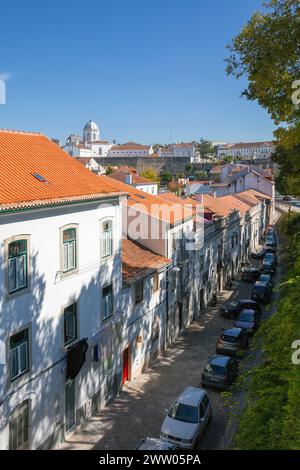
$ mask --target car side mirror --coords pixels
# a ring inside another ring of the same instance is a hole
[[[165,413],[168,414],[169,410],[167,409],[165,409]]]

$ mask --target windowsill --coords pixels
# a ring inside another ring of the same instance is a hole
[[[103,257],[101,257],[101,262],[105,263],[113,259],[115,254],[116,253],[111,253],[113,254]]]
[[[9,379],[8,388],[14,388],[17,386],[23,385],[28,379],[30,376],[30,370],[28,370],[12,380],[10,376]]]
[[[114,314],[112,314],[112,315],[104,319],[102,317],[102,323],[105,324],[103,323],[108,323],[108,321],[114,317]]]
[[[27,286],[27,287],[19,289],[15,291],[10,293],[8,291],[6,294],[6,301],[14,300],[15,299],[23,295],[29,294],[31,291],[30,286]]]
[[[69,347],[74,345],[76,342],[77,340],[78,342],[78,338],[77,337],[75,338],[71,341],[66,344],[63,345],[63,351],[66,352],[67,352],[67,351]]]
[[[79,273],[79,269],[77,268],[64,272],[61,272],[60,275],[60,280],[64,280],[65,279],[73,276]]]

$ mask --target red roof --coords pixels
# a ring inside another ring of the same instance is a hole
[[[0,130],[0,210],[6,210],[18,207],[27,207],[41,205],[45,205],[49,203],[56,204],[65,200],[69,202],[78,200],[95,199],[122,192],[114,184],[113,180],[95,175],[86,168],[75,158],[70,156],[44,135],[36,133],[6,130]]]
[[[122,242],[122,266],[123,282],[127,284],[133,283],[150,275],[171,263],[171,260],[156,254],[142,246],[136,242],[125,238]]]
[[[193,215],[192,211],[182,207],[182,204],[171,202],[160,197],[160,195],[153,195],[143,191],[139,190],[134,187],[107,177],[107,178],[111,180],[118,189],[123,192],[127,192],[129,196],[127,200],[127,205],[138,211],[148,214],[153,218],[157,218],[166,223],[171,225],[185,222],[186,221],[192,219]]]

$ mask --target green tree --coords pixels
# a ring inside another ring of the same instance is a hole
[[[155,169],[149,168],[141,173],[141,176],[151,181],[155,182],[159,182],[159,177],[157,171]]]
[[[109,175],[113,173],[113,168],[110,166],[109,165],[106,169],[106,175]]]
[[[162,180],[169,182],[172,181],[173,178],[171,173],[169,172],[164,172],[163,174],[162,172],[161,179]]]
[[[202,138],[196,145],[196,149],[199,154],[200,154],[200,158],[203,160],[211,158],[214,154],[214,148],[211,142]]]
[[[300,159],[295,157],[300,141],[300,109],[299,105],[300,91],[300,63],[299,59],[300,49],[300,5],[299,0],[270,0],[263,3],[265,11],[255,13],[241,31],[233,40],[229,48],[231,52],[227,60],[227,73],[239,78],[244,75],[248,80],[248,86],[242,93],[247,99],[256,101],[267,110],[278,127],[274,134],[280,147],[275,158],[281,158],[284,150],[289,161],[289,169],[285,177],[289,177],[289,182],[292,192],[297,191],[297,186],[299,181]]]

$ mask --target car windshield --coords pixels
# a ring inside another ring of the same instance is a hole
[[[231,343],[233,344],[237,342],[238,341],[238,337],[236,337],[224,334],[223,338],[225,342]]]
[[[269,282],[270,278],[268,275],[261,275],[260,278],[260,282],[267,283]]]
[[[205,370],[205,371],[213,374],[214,375],[219,375],[224,376],[226,375],[226,371],[225,367],[222,366],[217,364],[208,364]]]
[[[168,415],[170,417],[177,420],[189,423],[197,423],[198,421],[198,408],[194,406],[183,404],[176,402],[171,408]]]
[[[270,260],[274,259],[274,254],[270,253],[268,253],[265,255],[265,259],[270,259]]]
[[[239,315],[239,321],[246,322],[253,322],[253,313],[251,312],[245,312],[247,311],[243,312]]]

